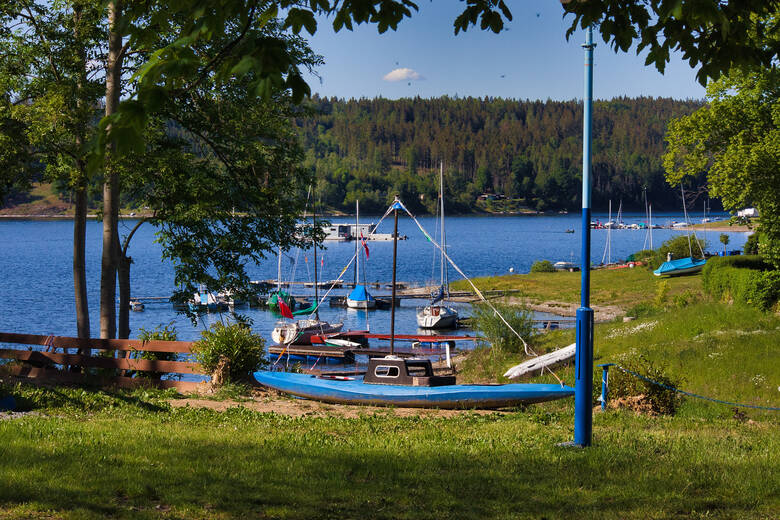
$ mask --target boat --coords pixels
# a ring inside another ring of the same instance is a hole
[[[365,255],[366,262],[369,256],[369,250],[361,230],[359,240],[355,239],[355,286],[346,299],[347,308],[360,309],[376,309],[376,301],[369,292],[365,284],[365,279],[361,284],[360,273],[360,262],[361,256]],[[356,218],[355,229],[360,231],[359,218],[359,201],[356,200]],[[363,276],[365,277],[365,267]]]
[[[573,228],[569,228],[565,230],[565,233],[570,234],[575,233],[575,230]]]
[[[573,262],[565,261],[558,261],[553,264],[553,267],[557,270],[561,270],[570,271],[579,270],[579,266]]]
[[[255,380],[263,386],[296,396],[330,403],[391,406],[443,408],[501,408],[559,399],[574,396],[574,389],[563,384],[456,384],[456,376],[434,374],[431,360],[426,358],[402,358],[394,355],[395,329],[395,306],[391,306],[390,339],[390,355],[383,357],[370,357],[365,375],[346,376],[342,375],[313,375],[284,372],[259,371],[254,373]],[[394,214],[394,235],[397,236],[398,210],[408,211],[397,198],[391,207]],[[393,243],[393,284],[392,297],[395,301],[395,288],[397,241]],[[350,340],[347,332],[343,338]]]
[[[282,276],[281,270],[282,260],[282,251],[280,246],[278,250],[277,284],[276,289],[270,292],[266,302],[268,308],[274,312],[280,312],[280,300],[291,310],[295,310],[295,301],[291,295],[286,291],[282,289],[282,284],[281,280]]]
[[[426,306],[418,309],[416,315],[417,323],[420,328],[429,329],[436,329],[455,328],[458,324],[458,313],[456,309],[440,303],[449,295],[449,290],[447,280],[447,269],[445,256],[446,246],[446,239],[444,223],[444,200],[443,177],[443,163],[440,163],[440,193],[441,213],[440,217],[441,233],[440,272],[440,285],[437,291],[432,295],[431,302]]]
[[[145,307],[144,303],[141,302],[136,300],[130,300],[129,304],[131,311],[138,312],[144,311]]]
[[[311,344],[311,337],[316,334],[323,334],[337,332],[343,327],[343,323],[332,324],[319,318],[319,312],[317,253],[318,245],[315,239],[313,243],[314,259],[314,297],[313,308],[298,311],[298,315],[304,312],[312,311],[309,315],[315,316],[290,322],[281,321],[276,324],[271,335],[272,339],[278,343],[287,345],[292,344],[304,345]],[[291,319],[297,315],[286,306],[279,306],[283,317]],[[313,211],[313,227],[316,228],[316,211]]]
[[[222,310],[226,307],[224,304],[220,304],[215,294],[209,291],[204,286],[200,286],[198,291],[193,295],[192,299],[187,302],[188,307],[191,312],[213,311]]]
[[[285,322],[277,323],[273,330],[271,335],[273,340],[279,344],[289,344],[306,345],[311,344],[311,340],[312,336],[338,332],[344,327],[342,323],[331,324],[315,316],[315,318],[309,319],[301,319],[291,322]]]
[[[455,384],[455,376],[434,376],[430,359],[403,359],[393,356],[370,359],[368,369],[364,376],[321,375],[317,376],[297,373],[260,371],[254,374],[255,379],[262,385],[291,395],[330,403],[427,408],[459,409],[480,408],[488,409],[509,407],[570,397],[574,395],[574,388],[555,384]]]
[[[690,231],[687,230],[689,246],[689,257],[677,259],[672,259],[672,254],[668,252],[667,260],[657,269],[653,271],[655,276],[671,276],[695,273],[701,270],[706,263],[706,258],[694,258],[690,238]],[[684,188],[681,182],[681,189],[685,222],[681,223],[687,227],[688,221],[689,222],[685,200]],[[697,239],[696,242],[702,248]],[[705,253],[701,250],[703,257]],[[694,239],[696,239],[695,232],[694,233]],[[673,227],[678,226],[675,223]]]
[[[700,271],[706,263],[706,259],[695,259],[691,257],[674,260],[669,260],[665,262],[657,269],[653,272],[655,276],[670,276],[694,273]]]

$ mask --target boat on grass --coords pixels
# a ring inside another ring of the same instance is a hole
[[[427,408],[466,409],[473,408],[502,408],[566,398],[574,395],[574,388],[555,384],[455,384],[455,376],[434,376],[430,359],[403,359],[392,356],[369,359],[369,366],[365,376],[319,376],[295,373],[259,371],[254,374],[255,378],[261,385],[296,396],[330,403]]]
[[[694,273],[700,271],[706,263],[706,259],[697,259],[690,257],[673,260],[669,260],[665,262],[657,269],[653,272],[655,276],[670,276]]]

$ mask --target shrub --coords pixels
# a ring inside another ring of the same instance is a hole
[[[643,396],[642,400],[647,403],[653,413],[673,415],[679,407],[683,400],[683,395],[618,369],[614,368],[610,371],[609,388],[610,399]],[[666,374],[666,366],[662,364],[657,365],[639,353],[637,358],[620,363],[624,368],[670,388],[678,388],[683,379],[674,379]]]
[[[532,265],[530,271],[530,272],[534,273],[541,272],[556,272],[556,270],[551,262],[547,260],[543,260],[539,261],[535,261]]]
[[[772,270],[770,265],[758,256],[735,256],[714,258],[708,261],[702,272],[702,281],[705,291],[716,299],[748,304],[765,311],[771,309],[780,299],[780,271]]]
[[[162,341],[177,341],[178,338],[176,329],[172,321],[167,325],[159,325],[152,330],[141,328],[137,339],[144,341],[149,341],[153,340]],[[173,361],[177,359],[177,354],[170,352],[136,351],[132,351],[129,356],[134,359],[153,360]],[[138,371],[134,373],[140,377],[147,377],[159,380],[165,372]]]
[[[194,344],[192,349],[197,359],[209,373],[213,373],[220,367],[225,367],[224,382],[240,382],[248,379],[251,374],[263,366],[267,362],[264,356],[265,342],[260,336],[253,334],[250,328],[243,324],[235,323],[226,325],[219,322],[202,332],[202,338]]]
[[[755,232],[748,236],[747,240],[743,248],[744,255],[758,255],[759,251],[759,236],[757,232]]]
[[[492,345],[493,349],[505,352],[523,352],[523,343],[509,328],[493,310],[490,306],[484,303],[473,305],[472,323],[474,328],[482,333],[486,341]],[[494,304],[495,307],[517,333],[528,342],[533,333],[531,312],[522,307],[500,304]]]
[[[640,250],[627,257],[626,262],[641,262],[644,264],[652,264],[657,252],[653,250]]]

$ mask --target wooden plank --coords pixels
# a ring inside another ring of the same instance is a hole
[[[205,374],[201,365],[195,362],[185,361],[149,360],[122,358],[98,357],[37,351],[9,349],[0,349],[0,358],[12,359],[44,363],[49,362],[62,365],[75,365],[87,367],[108,368],[174,373]]]
[[[161,352],[190,353],[193,342],[177,341],[164,341],[156,340],[148,341],[125,339],[104,339],[94,338],[86,339],[70,337],[10,333],[0,332],[0,343],[13,343],[18,344],[52,346],[59,348],[75,348],[105,350],[140,351]]]
[[[407,340],[425,342],[463,341],[467,340],[474,341],[478,340],[478,337],[470,336],[442,335],[430,335],[430,336],[418,334],[395,334],[394,337],[397,340]],[[372,338],[388,340],[390,339],[390,334],[370,334],[365,334],[365,338]]]
[[[153,387],[160,388],[174,388],[185,391],[195,391],[201,383],[190,381],[166,380],[155,380],[148,378],[110,377],[98,377],[85,374],[67,372],[51,369],[18,365],[9,370],[10,374],[16,377],[28,379],[32,382],[38,382],[43,383],[47,382],[74,383],[98,386],[113,386],[123,388]]]

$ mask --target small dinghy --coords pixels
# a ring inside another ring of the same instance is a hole
[[[695,259],[691,257],[666,261],[657,269],[653,272],[655,276],[671,276],[694,273],[700,271],[706,263],[706,259]]]
[[[383,358],[372,358],[365,376],[317,376],[297,373],[260,371],[254,374],[257,381],[262,385],[288,394],[329,403],[430,408],[464,409],[473,408],[493,409],[554,400],[574,396],[574,388],[555,384],[455,384],[455,376],[434,376],[430,359],[404,359],[391,356]]]

